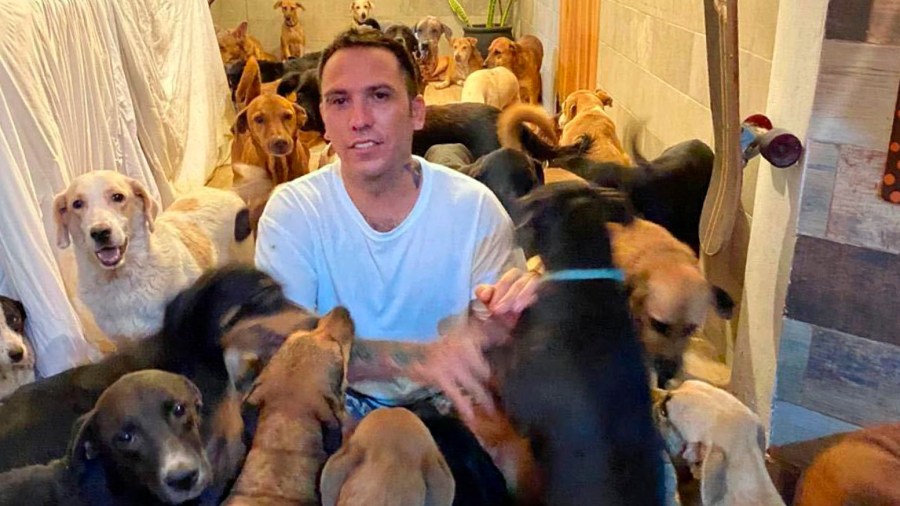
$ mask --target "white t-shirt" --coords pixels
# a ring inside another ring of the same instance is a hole
[[[255,264],[283,285],[287,297],[296,303],[322,314],[339,305],[349,308],[358,336],[367,339],[415,342],[428,342],[438,338],[438,324],[447,317],[466,314],[477,284],[496,282],[501,274],[512,267],[525,268],[524,254],[516,245],[512,222],[493,193],[474,179],[416,157],[422,168],[422,188],[413,209],[401,224],[389,232],[378,232],[371,228],[351,200],[344,186],[338,161],[308,175],[280,186],[271,197],[259,222]],[[393,388],[385,389],[383,384],[355,384],[354,389],[385,400],[406,396],[417,388],[402,379]]]

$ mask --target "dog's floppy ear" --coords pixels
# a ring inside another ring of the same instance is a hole
[[[95,411],[92,410],[78,418],[73,425],[72,432],[73,436],[67,452],[71,468],[77,476],[83,473],[88,462],[96,458],[97,454],[95,432],[95,428],[93,424],[93,418]]]
[[[711,287],[713,306],[716,312],[721,318],[726,319],[732,318],[734,309],[734,301],[728,293],[720,287],[713,285]]]
[[[323,468],[320,480],[320,491],[322,506],[335,506],[342,487],[347,478],[354,469],[362,462],[365,451],[350,443],[344,445],[332,456],[328,460]]]
[[[613,104],[613,100],[607,92],[601,88],[594,89],[594,95],[601,100],[601,103],[606,107],[611,107]]]
[[[302,107],[295,103],[291,103],[294,109],[297,116],[297,129],[295,133],[295,140],[301,129],[305,124],[308,118],[307,111]]]
[[[203,403],[203,399],[202,394],[196,384],[186,377],[182,375],[178,375],[180,379],[191,393],[192,394],[194,403],[198,410],[202,408]]]
[[[154,199],[150,197],[149,193],[140,181],[132,179],[129,182],[135,197],[141,199],[143,208],[144,220],[148,231],[152,233],[154,230],[154,222],[156,218],[158,210],[158,206]]]
[[[68,210],[67,203],[66,190],[56,195],[53,201],[53,215],[57,230],[57,237],[56,242],[58,248],[63,249],[67,248],[71,243],[70,235],[66,217]]]
[[[281,0],[276,0],[273,6],[273,9],[279,9],[281,6]]]
[[[434,451],[425,457],[423,464],[423,471],[426,487],[426,497],[424,502],[424,506],[451,506],[453,502],[455,491],[455,481],[447,463],[444,457],[438,451]]]
[[[453,35],[453,31],[451,27],[446,24],[442,22],[441,21],[442,30],[445,37],[447,38],[448,42],[452,39]]]
[[[477,50],[477,39],[473,37],[465,37],[465,41],[466,40],[472,44],[473,48]]]
[[[701,492],[702,504],[723,504],[727,490],[726,473],[726,457],[722,449],[719,446],[713,445],[708,448],[701,467]]]

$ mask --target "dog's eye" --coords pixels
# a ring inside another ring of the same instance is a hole
[[[119,444],[123,445],[127,445],[133,442],[135,434],[134,428],[129,426],[125,428],[118,432],[115,436],[115,441]]]
[[[19,316],[17,315],[13,315],[10,320],[10,324],[14,325],[18,325],[19,324],[21,320]]]
[[[283,116],[283,120],[288,121],[289,121],[293,118],[293,114],[289,113],[285,113]]]
[[[650,321],[651,327],[654,331],[667,336],[670,329],[670,325],[662,322],[658,320],[651,318]]]
[[[184,405],[180,403],[175,403],[177,404],[174,404],[171,411],[173,416],[177,418],[180,418],[185,415],[186,411],[186,409]]]
[[[119,203],[124,202],[125,198],[124,194],[118,192],[111,195],[113,196],[111,197],[114,202]]]
[[[697,331],[698,327],[697,325],[688,325],[683,327],[682,332],[682,337],[688,337],[692,335]]]
[[[263,124],[265,121],[265,117],[261,115],[254,117],[254,122],[258,124]]]
[[[72,206],[75,209],[81,209],[83,206],[83,201],[79,199],[75,199],[77,200],[73,201]]]

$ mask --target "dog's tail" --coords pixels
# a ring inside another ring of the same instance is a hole
[[[571,145],[558,146],[558,136],[555,123],[548,113],[538,105],[520,103],[509,106],[500,113],[497,123],[497,133],[501,146],[522,151],[539,160],[546,161],[569,156],[577,156],[582,155],[588,151],[592,145],[593,139],[585,135],[579,141]],[[538,129],[539,133],[525,125],[529,122]]]
[[[629,155],[635,166],[647,166],[650,162],[643,156],[638,147],[639,143],[639,137],[645,128],[647,121],[642,118],[637,118],[626,123],[622,132],[622,147],[624,152]]]

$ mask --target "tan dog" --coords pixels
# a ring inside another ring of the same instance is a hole
[[[368,505],[375,506],[400,505],[449,506],[454,502],[455,481],[447,464],[425,424],[413,413],[403,408],[379,408],[365,416],[347,442],[328,461],[323,469],[321,479],[322,506]]]
[[[566,144],[577,142],[582,135],[588,135],[594,139],[592,147],[586,154],[589,158],[599,162],[612,162],[627,166],[632,165],[632,160],[625,152],[618,138],[615,125],[610,117],[605,113],[604,108],[612,105],[612,100],[604,90],[598,89],[594,91],[586,90],[580,90],[573,92],[566,97],[559,119],[559,125],[562,130],[560,142]]]
[[[463,85],[469,75],[473,72],[483,68],[483,58],[476,45],[478,40],[469,36],[462,38],[452,38],[451,45],[453,49],[453,56],[449,61],[448,67],[444,81],[435,85],[435,88],[440,89],[448,87],[452,84]]]
[[[252,261],[253,246],[248,221],[248,211],[243,201],[233,192],[202,187],[177,200],[157,218],[158,204],[139,181],[113,171],[104,170],[87,173],[73,180],[66,190],[54,197],[53,208],[57,229],[57,246],[62,249],[74,242],[76,263],[78,267],[78,293],[81,300],[92,312],[99,327],[111,338],[137,339],[149,336],[160,328],[166,303],[208,269],[234,261]]]
[[[460,102],[468,102],[483,103],[494,106],[502,110],[508,106],[519,102],[519,87],[517,78],[510,70],[504,67],[497,67],[476,71],[468,76],[463,85]]]
[[[353,25],[357,27],[363,24],[368,19],[372,17],[373,5],[371,0],[352,0],[350,7],[353,23]]]
[[[449,43],[452,39],[453,31],[449,26],[440,21],[437,17],[429,15],[421,19],[414,28],[414,33],[419,42],[420,57],[418,61],[422,78],[424,82],[440,81],[444,79],[445,74],[449,66],[450,56],[439,57],[439,44],[442,36],[446,37]]]
[[[497,133],[501,146],[527,152],[523,144],[519,131],[523,125],[530,126],[547,141],[554,145],[559,145],[555,122],[541,106],[523,103],[514,103],[501,112],[497,121]]]
[[[258,40],[247,33],[248,25],[248,21],[243,21],[234,29],[225,29],[217,31],[217,38],[221,57],[224,65],[227,65],[239,61],[246,60],[252,56],[258,59],[275,61],[278,59],[263,50],[261,44]]]
[[[700,481],[702,504],[706,506],[784,506],[783,502],[770,478],[765,465],[765,433],[759,417],[730,393],[698,380],[688,380],[671,392],[660,406],[661,412],[656,414],[657,421],[670,453],[683,458],[692,466],[692,470]]]
[[[723,290],[710,284],[700,270],[699,261],[691,248],[676,239],[663,227],[642,219],[635,219],[631,225],[609,224],[615,264],[625,272],[625,284],[631,289],[630,301],[633,315],[640,321],[639,332],[642,341],[662,384],[671,379],[681,370],[682,356],[691,338],[705,322],[709,308],[713,307],[722,318],[731,318],[734,302]]]
[[[282,59],[285,60],[291,57],[297,57],[302,56],[305,52],[306,41],[305,34],[299,20],[299,10],[305,10],[305,7],[299,2],[295,0],[277,0],[272,8],[281,10],[283,18],[280,43]]]
[[[521,101],[532,104],[539,104],[542,84],[540,72],[543,56],[543,47],[541,41],[533,35],[526,35],[514,41],[504,37],[497,38],[491,43],[485,65],[490,68],[499,66],[503,66],[511,70],[516,76],[518,80],[520,97]]]
[[[234,505],[267,504],[271,498],[278,498],[277,504],[318,504],[317,475],[327,458],[324,446],[325,430],[339,432],[343,424],[347,365],[354,332],[353,323],[346,309],[338,307],[321,319],[316,329],[310,332],[301,331],[290,335],[256,380],[246,399],[249,410],[258,409],[258,419],[251,449],[230,496],[223,504]]]

